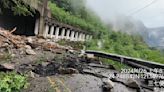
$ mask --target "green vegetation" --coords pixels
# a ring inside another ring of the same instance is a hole
[[[19,75],[13,72],[14,73],[6,73],[0,72],[0,85],[1,83],[0,88],[0,92],[20,92],[21,89],[27,88],[28,84],[27,82],[27,78],[25,76]]]
[[[59,8],[55,3],[49,2],[49,6],[52,12],[52,15],[57,21],[65,23],[71,25],[75,27],[81,28],[81,29],[94,32],[98,32],[98,30],[103,29],[104,29],[103,26],[100,25],[102,25],[101,22],[97,22],[98,20],[96,16],[94,17],[90,17],[90,21],[89,18],[82,18],[82,16],[77,15],[79,14],[74,15],[70,12],[67,11],[67,13],[64,8]]]
[[[147,44],[144,41],[141,36],[137,35],[129,35],[125,33],[117,32],[112,31],[111,29],[101,22],[100,18],[98,18],[96,14],[89,9],[88,10],[85,6],[85,0],[50,0],[49,5],[52,12],[53,17],[58,21],[61,22],[77,27],[81,28],[81,29],[94,32],[94,39],[86,44],[87,45],[87,49],[98,50],[104,51],[106,52],[118,54],[127,56],[139,58],[143,59],[157,62],[162,63],[164,63],[164,55],[161,54],[160,51],[149,48]],[[98,45],[97,45],[99,41],[100,41],[102,45],[100,49]]]
[[[68,40],[61,40],[57,42],[59,45],[65,46],[69,46],[73,47],[73,48],[78,50],[79,49],[83,49],[83,47],[85,43],[83,42],[71,42]]]
[[[104,35],[103,42],[102,39],[95,39],[92,41],[88,43],[87,42],[88,49],[97,50],[105,51],[106,52],[118,54],[132,57],[139,58],[143,59],[157,62],[162,63],[164,63],[164,58],[162,53],[159,52],[161,51],[150,49],[147,44],[143,41],[142,37],[141,37],[137,35],[129,35],[124,33],[118,32],[114,32],[114,31],[112,32],[108,32],[110,33],[105,36]],[[101,49],[100,47],[99,49],[97,44],[99,40],[100,41],[102,42],[102,46]]]
[[[0,9],[0,13],[2,13],[6,10],[4,9],[11,9],[12,12],[13,10],[14,15],[21,15],[25,16],[29,15],[33,15],[33,14],[35,10],[32,8],[31,8],[21,0],[0,0],[0,6],[1,4]]]
[[[132,68],[122,63],[108,59],[103,58],[99,58],[100,61],[103,61],[103,64],[111,65],[114,66],[115,69],[119,71],[121,71],[121,69],[127,69]]]

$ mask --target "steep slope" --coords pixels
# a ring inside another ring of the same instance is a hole
[[[77,9],[79,10],[74,11],[71,6],[71,3],[69,3],[69,6],[67,1],[63,0],[63,2],[60,2],[55,4],[55,2],[50,2],[50,5],[49,3],[52,13],[53,17],[57,20],[61,22],[69,24],[76,27],[80,27],[80,28],[85,30],[94,32],[94,37],[93,41],[89,42],[87,42],[87,47],[88,49],[101,50],[107,52],[114,53],[122,55],[130,56],[153,61],[157,62],[164,63],[164,58],[158,50],[154,50],[150,49],[148,45],[146,44],[148,35],[147,34],[147,29],[142,22],[135,20],[131,18],[130,19],[127,17],[119,17],[113,27],[114,28],[112,31],[112,28],[103,24],[96,15],[89,10],[85,8]],[[84,6],[82,2],[82,7],[85,7],[85,4]],[[89,15],[87,16],[84,15]]]
[[[152,28],[148,29],[149,33],[148,34],[148,39],[149,43],[152,47],[163,48],[164,48],[164,27],[160,27],[158,28]]]

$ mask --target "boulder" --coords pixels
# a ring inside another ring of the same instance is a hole
[[[27,49],[32,49],[31,46],[27,45],[25,45],[24,48]]]
[[[127,83],[127,86],[134,88],[139,89],[140,87],[139,83],[135,80],[130,78],[129,80],[128,78],[126,85]]]
[[[35,51],[34,51],[31,49],[26,49],[26,54],[29,55],[36,55]]]
[[[28,37],[27,40],[28,43],[33,43],[33,41],[32,37]]]
[[[113,83],[110,79],[103,79],[103,83],[102,87],[104,92],[110,92],[111,90],[112,88],[113,90],[115,83],[114,85],[114,81]]]
[[[44,39],[38,38],[38,41],[36,42],[41,43],[45,43],[47,41]]]
[[[5,64],[0,64],[0,70],[5,70],[3,71],[10,70],[14,70],[15,69],[15,65],[14,64],[4,63]]]

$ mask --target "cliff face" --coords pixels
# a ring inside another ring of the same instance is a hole
[[[124,16],[120,16],[118,17],[113,21],[114,22],[109,24],[112,25],[114,31],[119,31],[124,32],[131,35],[137,35],[135,34],[139,35],[138,34],[142,36],[145,42],[151,47],[159,48],[161,48],[159,49],[164,48],[164,27],[154,28],[147,28],[142,22],[129,17]]]
[[[160,27],[158,28],[154,28],[148,29],[148,40],[150,45],[154,47],[160,48],[164,48],[164,27]]]

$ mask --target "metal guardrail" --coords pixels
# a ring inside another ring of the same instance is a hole
[[[164,64],[157,63],[152,61],[148,61],[140,59],[129,57],[121,55],[114,54],[110,53],[100,52],[102,51],[96,51],[88,50],[86,51],[85,52],[85,53],[90,54],[94,54],[94,56],[105,58],[106,58],[120,62],[126,64],[135,68],[152,69],[150,68],[154,69],[152,68],[157,68],[164,69]]]

